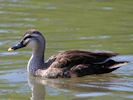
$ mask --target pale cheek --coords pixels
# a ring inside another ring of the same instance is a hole
[[[33,48],[37,47],[37,46],[36,42],[32,41],[30,43],[29,41],[28,47]]]

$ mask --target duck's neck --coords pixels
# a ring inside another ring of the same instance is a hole
[[[29,73],[33,74],[34,75],[36,71],[36,70],[40,69],[44,69],[47,68],[46,63],[45,65],[44,55],[45,47],[43,44],[42,46],[38,47],[34,49],[33,47],[32,51],[32,55],[28,63],[27,69]]]

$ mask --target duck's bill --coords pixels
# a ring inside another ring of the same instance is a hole
[[[18,43],[18,44],[14,46],[9,48],[8,51],[13,51],[24,47],[27,46],[22,44],[24,43]]]

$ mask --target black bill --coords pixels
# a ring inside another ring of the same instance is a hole
[[[19,49],[24,47],[27,46],[22,43],[24,42],[22,42],[18,43],[18,44],[14,46],[9,48],[8,51],[13,51],[17,49]]]

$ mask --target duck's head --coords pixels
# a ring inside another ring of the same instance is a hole
[[[33,49],[40,48],[42,48],[41,45],[45,46],[45,40],[42,34],[38,31],[34,29],[27,31],[22,38],[19,43],[14,46],[11,47],[7,50],[10,51],[11,51],[19,49],[25,47],[29,47]]]

